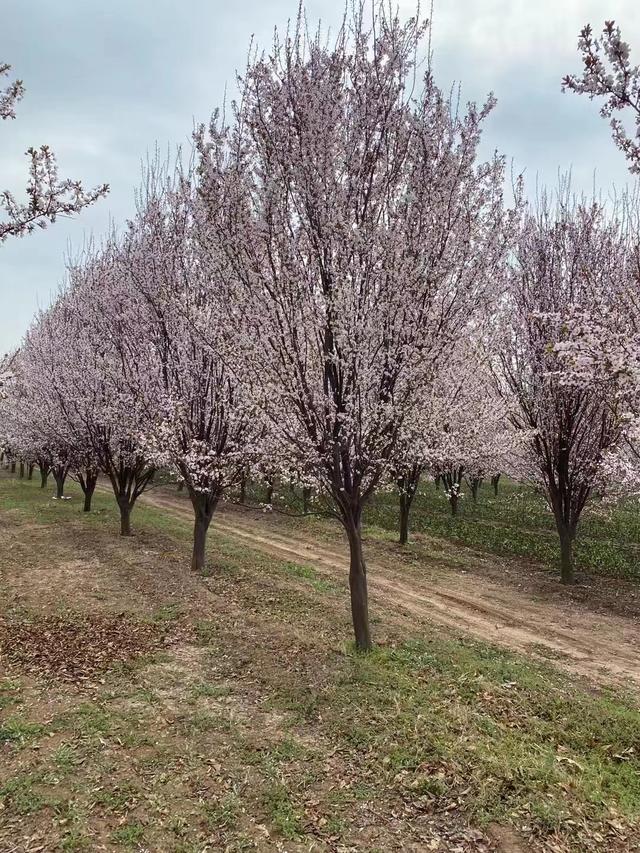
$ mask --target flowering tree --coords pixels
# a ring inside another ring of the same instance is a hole
[[[610,228],[615,230],[616,237],[615,268],[610,264],[607,286],[603,288],[597,276],[587,277],[586,285],[593,290],[591,305],[580,306],[566,319],[566,338],[555,344],[555,350],[562,360],[563,369],[572,383],[580,386],[597,388],[615,402],[621,412],[622,432],[617,446],[605,454],[602,469],[602,475],[608,499],[640,494],[640,198],[636,190],[617,199],[609,214]]]
[[[13,360],[11,382],[6,388],[6,392],[0,400],[0,422],[5,445],[9,449],[12,460],[19,459],[19,475],[23,478],[25,471],[25,464],[31,469],[37,459],[44,460],[43,469],[48,473],[52,469],[56,482],[56,497],[62,497],[68,468],[67,447],[58,441],[53,424],[47,417],[46,406],[37,396],[28,380],[29,370],[29,354],[23,346],[20,352]],[[43,476],[43,486],[47,482]]]
[[[32,232],[36,227],[43,228],[50,222],[54,222],[57,216],[74,214],[106,194],[109,188],[106,184],[86,192],[80,182],[69,179],[60,179],[54,154],[46,144],[37,149],[31,147],[27,153],[30,159],[29,176],[27,187],[28,202],[24,203],[18,202],[10,191],[0,192],[0,209],[4,210],[7,219],[0,221],[0,243],[10,236],[20,236]],[[22,81],[16,80],[0,91],[0,118],[4,120],[16,118],[15,108],[25,91]],[[0,62],[0,78],[7,76],[12,66]]]
[[[600,111],[602,116],[611,119],[612,136],[619,149],[624,153],[632,173],[640,174],[640,66],[631,66],[629,45],[622,40],[620,28],[611,20],[605,22],[602,38],[594,38],[590,24],[585,25],[579,35],[578,46],[584,66],[582,76],[566,75],[562,82],[562,89],[588,94],[590,98],[601,97],[607,98]],[[635,115],[635,135],[631,138],[620,119],[611,116],[625,109]]]
[[[0,421],[13,435],[12,443],[19,450],[21,458],[29,465],[29,474],[36,463],[40,466],[42,488],[46,486],[49,473],[53,474],[56,484],[56,497],[63,498],[65,481],[70,473],[81,484],[85,497],[84,509],[89,512],[97,478],[97,461],[86,443],[81,446],[77,424],[71,431],[58,396],[57,385],[62,365],[70,350],[61,355],[59,348],[62,342],[56,320],[56,306],[49,311],[40,313],[26,336],[18,357],[14,361],[14,379],[8,399],[0,403]]]
[[[64,404],[68,427],[76,431],[76,449],[88,449],[110,481],[120,513],[120,529],[123,536],[131,535],[131,513],[138,498],[153,481],[156,469],[145,450],[141,434],[141,401],[131,390],[143,362],[141,354],[148,344],[144,338],[144,330],[135,325],[136,308],[129,300],[130,286],[127,266],[123,259],[121,247],[111,238],[100,251],[88,252],[81,262],[69,268],[70,287],[59,303],[61,329],[74,355],[73,363],[65,365],[60,375],[57,399]]]
[[[464,477],[477,485],[483,478],[494,476],[497,471],[514,471],[519,453],[520,438],[509,425],[504,406],[494,389],[487,363],[487,336],[477,324],[467,324],[459,341],[447,360],[442,363],[420,406],[416,409],[414,418],[405,420],[396,452],[395,474],[400,498],[400,544],[408,540],[409,516],[421,474],[427,470],[442,483],[453,515],[457,514]]]
[[[152,479],[154,470],[148,463],[139,443],[139,412],[128,391],[123,375],[136,352],[132,346],[128,351],[117,335],[117,322],[122,319],[124,305],[119,296],[123,270],[117,266],[114,246],[107,244],[102,252],[89,252],[83,262],[70,268],[70,284],[60,294],[50,309],[40,315],[24,340],[25,383],[51,430],[55,430],[55,448],[63,447],[69,464],[85,491],[85,498],[89,506],[99,468],[109,477],[119,507],[122,536],[131,534],[130,515],[136,500]],[[47,466],[56,462],[45,455],[41,461]]]
[[[594,315],[601,307],[608,291],[617,287],[616,278],[624,268],[625,247],[615,222],[608,222],[601,205],[575,202],[564,188],[555,206],[544,195],[536,211],[527,210],[507,273],[508,297],[504,305],[504,327],[503,348],[497,353],[498,385],[514,427],[529,432],[527,475],[542,488],[554,517],[560,541],[562,582],[574,582],[572,548],[581,514],[601,477],[605,454],[615,448],[623,425],[620,401],[607,385],[573,382],[560,350],[571,334],[571,319],[576,315]]]
[[[430,381],[435,363],[443,356],[502,253],[502,159],[475,164],[482,122],[493,106],[493,98],[480,110],[471,103],[463,116],[441,93],[428,71],[415,98],[415,58],[426,28],[413,19],[404,24],[387,16],[385,3],[375,4],[375,22],[368,26],[360,3],[331,46],[309,35],[302,21],[282,42],[277,36],[270,56],[250,62],[233,130],[227,133],[214,118],[209,137],[199,133],[201,190],[215,244],[225,251],[219,263],[231,283],[228,310],[238,328],[237,344],[255,400],[267,420],[274,449],[318,491],[328,495],[349,540],[351,609],[357,649],[370,648],[366,571],[361,534],[362,509],[391,466],[401,426],[419,400],[418,390]]]
[[[136,369],[127,371],[128,388],[138,401],[141,413],[140,430],[147,455],[157,464],[174,469],[185,484],[194,510],[192,570],[204,570],[206,535],[216,508],[228,490],[240,483],[261,430],[255,407],[231,365],[232,346],[238,331],[230,325],[218,298],[218,281],[211,277],[208,259],[212,244],[205,250],[200,232],[199,203],[190,172],[178,167],[174,175],[158,162],[149,167],[139,196],[138,215],[123,243],[122,258],[129,282],[127,322],[135,321],[124,337],[145,339],[134,364]]]

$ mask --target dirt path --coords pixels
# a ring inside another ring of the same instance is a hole
[[[414,569],[403,571],[389,565],[389,555],[377,554],[373,544],[368,547],[369,585],[372,612],[393,606],[414,620],[425,619],[497,644],[544,659],[553,659],[558,666],[603,685],[624,683],[640,691],[640,626],[636,620],[614,615],[597,614],[568,602],[556,603],[533,600],[515,586],[495,584],[478,576],[445,570],[435,580],[422,578]],[[278,531],[270,528],[268,522],[232,513],[222,513],[214,518],[213,529],[274,556],[313,565],[317,571],[346,585],[348,560],[346,546],[338,541],[329,546],[296,533]],[[146,493],[142,500],[185,518],[192,518],[191,508],[181,497],[157,493]]]

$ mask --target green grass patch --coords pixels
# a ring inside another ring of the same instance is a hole
[[[634,821],[640,817],[640,757],[635,753],[640,739],[640,714],[635,707],[611,696],[594,696],[549,668],[538,666],[509,653],[479,644],[434,640],[408,642],[396,648],[379,648],[368,656],[353,655],[340,680],[324,697],[320,714],[331,718],[333,733],[359,751],[375,757],[375,774],[413,792],[438,798],[465,789],[471,816],[480,823],[513,821],[516,817],[556,827],[576,808],[592,820],[605,820],[613,813],[619,813]]]

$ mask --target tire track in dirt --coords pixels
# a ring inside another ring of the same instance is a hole
[[[396,573],[375,554],[375,545],[369,544],[368,576],[372,608],[382,610],[389,605],[405,613],[547,661],[551,658],[555,665],[602,685],[625,684],[640,691],[640,628],[634,620],[614,615],[595,614],[566,602],[561,604],[533,601],[515,587],[502,587],[474,575],[461,575],[452,570],[446,571],[434,582],[422,580],[413,573],[409,581],[398,580]],[[277,557],[311,564],[321,574],[347,584],[348,557],[346,548],[339,550],[298,534],[284,535],[253,519],[240,519],[222,514],[215,517],[212,526],[217,532],[242,541],[254,548]],[[144,501],[182,517],[192,519],[191,507],[178,497],[147,493],[142,497]],[[472,593],[460,588],[473,584]]]

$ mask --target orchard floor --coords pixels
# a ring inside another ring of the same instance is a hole
[[[190,517],[183,498],[164,490],[153,491],[134,512],[135,536],[120,539],[112,497],[100,491],[92,514],[82,514],[78,490],[70,488],[70,501],[54,501],[34,484],[12,479],[0,474],[0,851],[117,850],[160,851],[431,851],[640,851],[640,720],[634,587],[605,590],[565,592],[545,574],[531,582],[506,561],[422,538],[404,552],[372,530],[368,543],[375,652],[363,657],[352,652],[342,539],[329,522],[266,516],[238,509],[223,513],[211,532],[207,577],[188,572]]]

